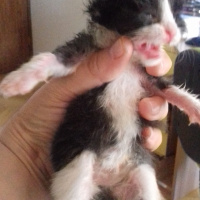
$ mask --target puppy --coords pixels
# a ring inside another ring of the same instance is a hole
[[[52,52],[42,53],[33,57],[30,61],[17,70],[9,74],[0,85],[0,91],[3,96],[8,97],[29,92],[38,82],[43,81],[53,76],[66,76],[76,71],[78,64],[92,53],[111,46],[121,36],[128,37],[132,42],[134,49],[132,58],[125,71],[115,80],[93,89],[75,98],[66,110],[65,116],[53,139],[51,155],[52,163],[55,172],[52,182],[52,195],[55,200],[159,200],[163,198],[158,188],[155,173],[151,161],[151,155],[141,144],[141,129],[147,122],[138,115],[138,101],[146,96],[157,95],[163,97],[170,103],[178,107],[188,115],[191,123],[200,123],[200,103],[194,96],[176,86],[171,85],[162,79],[149,76],[144,70],[144,66],[153,66],[160,62],[161,45],[166,44],[173,45],[179,41],[180,34],[172,14],[168,0],[88,0],[87,11],[89,15],[87,28],[81,32],[72,40]]]

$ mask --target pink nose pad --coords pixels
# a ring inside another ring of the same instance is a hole
[[[149,44],[145,42],[140,44],[136,47],[136,49],[137,51],[144,55],[147,59],[151,59],[158,58],[160,55],[160,48],[158,45],[150,44]]]
[[[166,43],[170,43],[172,40],[174,36],[174,35],[171,31],[167,30],[165,30],[165,41]]]

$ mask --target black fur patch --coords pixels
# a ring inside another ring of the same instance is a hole
[[[102,25],[111,30],[116,31],[121,34],[128,34],[135,31],[140,28],[155,23],[160,22],[161,18],[161,11],[160,0],[99,0],[90,0],[90,5],[89,3],[88,11],[91,16],[92,20],[93,21]]]
[[[104,109],[99,105],[98,98],[103,92],[106,86],[106,84],[102,86],[94,89],[76,98],[67,109],[67,112],[62,123],[55,136],[52,146],[52,161],[55,172],[61,169],[65,166],[84,150],[89,150],[94,151],[98,154],[103,150],[115,144],[115,135],[111,128],[111,120]]]
[[[150,92],[149,95],[150,96],[154,95],[153,90],[154,92],[156,87],[157,88],[161,90],[166,89],[171,85],[173,84],[173,76],[157,77],[149,75],[146,71],[145,67],[141,66],[140,67],[139,69],[138,69],[143,77],[145,77],[144,81],[141,83],[144,88],[145,88],[147,92],[148,91]],[[151,92],[152,90],[152,94]]]
[[[93,52],[97,48],[94,43],[93,36],[84,32],[80,32],[82,33],[77,34],[75,38],[72,40],[68,42],[67,41],[65,45],[59,47],[52,52],[57,56],[57,59],[63,64],[67,66],[76,64],[86,57],[88,54]]]
[[[117,198],[113,196],[111,191],[108,189],[104,189],[102,188],[101,192],[100,192],[91,200],[117,200]]]

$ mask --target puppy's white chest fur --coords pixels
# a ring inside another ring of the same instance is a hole
[[[133,140],[136,136],[140,134],[141,128],[138,115],[138,107],[137,105],[140,99],[145,96],[145,92],[143,87],[141,85],[140,77],[139,73],[137,69],[138,66],[133,66],[133,64],[130,64],[125,72],[117,79],[108,85],[103,96],[100,97],[100,102],[107,112],[111,117],[113,119],[112,123],[112,127],[113,131],[117,133],[117,142],[113,150],[109,150],[104,154],[104,158],[103,167],[107,169],[110,169],[120,165],[128,160],[129,156],[133,156],[131,150]]]

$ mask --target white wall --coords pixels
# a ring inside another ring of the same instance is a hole
[[[45,51],[51,51],[59,45],[64,43],[66,41],[73,38],[73,36],[85,27],[85,23],[87,15],[83,13],[84,8],[85,10],[84,2],[87,2],[87,0],[31,0],[31,12],[32,24],[33,44],[34,54]]]

